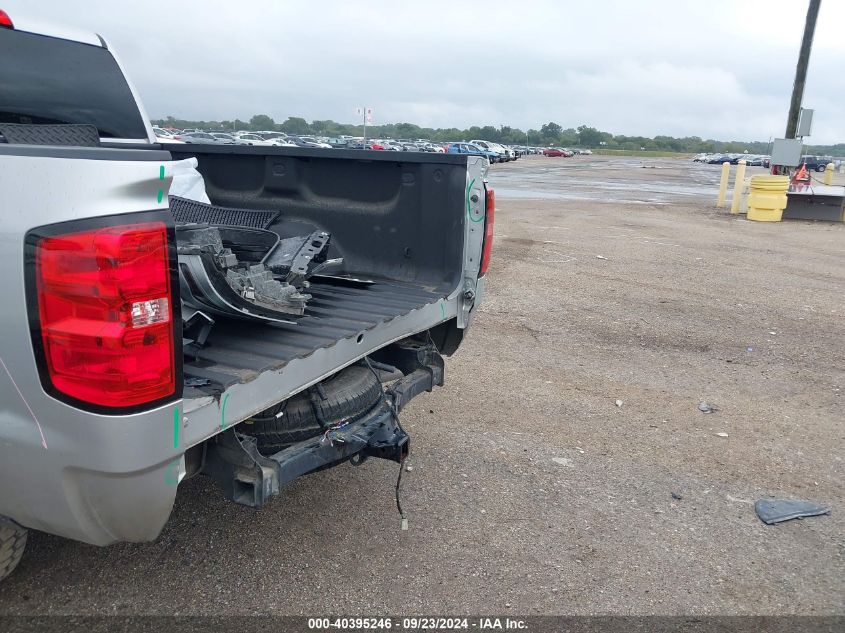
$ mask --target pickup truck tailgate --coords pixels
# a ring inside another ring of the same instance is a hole
[[[187,350],[184,367],[186,386],[184,394],[185,442],[190,445],[205,439],[231,424],[236,423],[317,382],[368,354],[390,343],[455,318],[458,308],[457,296],[446,296],[445,291],[387,282],[382,282],[362,287],[341,286],[325,283],[313,283],[309,291],[312,297],[305,314],[296,325],[260,324],[221,320],[216,323],[205,347]]]

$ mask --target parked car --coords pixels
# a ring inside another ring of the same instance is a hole
[[[272,146],[287,147],[296,147],[297,145],[289,140],[288,138],[284,137],[275,137],[269,141]]]
[[[143,108],[115,56],[114,47],[95,34],[52,27],[45,33],[0,27],[0,102],[16,104],[12,122],[30,125],[32,119],[93,126],[106,146],[62,147],[8,141],[0,145],[0,189],[15,211],[3,215],[0,292],[8,301],[0,313],[2,373],[0,389],[0,579],[10,574],[22,557],[28,528],[97,545],[156,540],[188,478],[207,475],[231,501],[258,509],[297,477],[333,466],[381,458],[402,464],[409,452],[409,436],[397,420],[412,397],[444,384],[444,358],[458,349],[482,299],[493,240],[493,193],[486,181],[487,161],[473,156],[371,154],[366,161],[338,156],[281,156],[274,148],[230,146],[223,152],[206,145],[223,142],[210,134],[193,132],[191,145],[158,145]],[[211,204],[168,196],[187,159],[194,159]],[[247,521],[232,521],[224,529],[249,533],[250,547],[268,550],[297,540],[289,525],[276,525],[277,541],[257,544],[250,524],[262,517],[253,513]],[[360,483],[361,469],[310,482],[341,486],[348,477]],[[413,187],[404,186],[408,173],[443,175],[441,179],[417,178]],[[279,246],[281,237],[301,240],[291,253]],[[52,126],[32,126],[42,137],[55,133]],[[472,414],[468,409],[443,413],[454,419]],[[208,486],[192,486],[189,494],[207,494]],[[261,284],[237,285],[254,273]],[[209,534],[224,527],[199,524]],[[444,433],[443,444],[460,440]],[[303,513],[320,517],[321,507]],[[291,311],[279,317],[280,303]]]
[[[267,140],[258,134],[248,133],[240,134],[235,137],[239,144],[244,144],[256,146],[273,146],[277,144],[273,141]]]
[[[241,145],[245,145],[250,144],[246,141],[241,140],[239,136],[234,135],[227,132],[213,131],[208,133],[212,134],[216,138],[228,144]]]
[[[185,143],[194,144],[198,144],[202,143],[209,144],[234,144],[233,137],[224,134],[222,138],[210,133],[204,132],[192,132],[179,135],[179,139]]]
[[[472,143],[465,143],[454,143],[449,146],[446,153],[453,154],[463,154],[479,156],[486,158],[491,163],[495,163],[500,162],[501,158],[500,154],[489,150]]]
[[[706,164],[721,164],[725,162],[731,162],[732,158],[731,156],[721,155],[713,155],[707,159]]]
[[[543,155],[551,157],[570,157],[573,155],[570,151],[560,148],[545,148],[543,151]]]
[[[491,142],[482,140],[471,140],[470,143],[488,151],[494,153],[498,156],[498,162],[504,162],[509,160],[508,154],[503,147]]]
[[[295,145],[295,146],[309,148],[318,148],[326,146],[330,148],[332,147],[327,144],[321,144],[314,140],[310,140],[306,137],[302,137],[290,136],[287,140]]]
[[[829,157],[807,155],[802,157],[801,164],[806,166],[808,171],[824,172],[828,163],[833,162],[833,158]]]
[[[751,156],[746,158],[746,162],[747,166],[757,166],[761,167],[765,166],[764,162],[767,157],[761,156]]]
[[[168,130],[159,127],[153,126],[152,128],[155,135],[157,141],[161,142],[178,143],[183,143],[184,141],[180,140],[177,135]]]
[[[302,147],[310,147],[331,149],[331,145],[312,136],[301,136],[297,137],[289,137],[290,141]]]

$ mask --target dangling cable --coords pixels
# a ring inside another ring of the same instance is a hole
[[[395,497],[397,509],[401,518],[401,530],[409,530],[409,522],[402,508],[400,497],[400,490],[403,470],[404,466],[401,456],[401,446],[397,446],[398,453],[399,471],[395,487]],[[381,401],[387,404],[393,419],[399,429],[403,434],[407,435],[402,426],[396,408],[395,402],[387,402],[386,396],[382,390]],[[378,374],[371,364],[369,358],[365,356],[364,360],[369,368],[373,373],[377,380],[381,382]]]

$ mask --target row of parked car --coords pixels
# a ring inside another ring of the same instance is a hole
[[[737,154],[707,153],[702,153],[697,155],[693,158],[693,162],[697,162],[709,164],[723,164],[725,161],[735,166],[741,160],[746,161],[746,165],[768,167],[770,166],[770,156],[766,155]]]
[[[426,139],[367,139],[349,136],[329,137],[287,134],[273,131],[244,131],[230,132],[219,130],[186,129],[182,130],[169,129],[153,126],[154,133],[160,142],[267,146],[278,146],[335,149],[375,150],[380,151],[408,151],[476,155],[485,157],[492,163],[512,161],[526,154],[542,153],[542,148],[532,148],[525,146],[508,146],[479,139],[469,141],[437,142]]]
[[[744,160],[748,166],[759,166],[767,168],[770,167],[771,157],[767,155],[733,154],[706,154],[702,153],[695,156],[692,161],[697,162],[711,164],[723,164],[725,161],[735,166],[740,160]],[[801,158],[801,162],[809,171],[824,172],[828,163],[833,163],[837,169],[843,160],[828,156],[805,155]]]
[[[577,155],[592,155],[592,151],[588,149],[571,149],[559,147],[542,148],[542,154],[548,157],[571,157]]]

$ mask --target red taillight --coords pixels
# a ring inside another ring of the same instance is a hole
[[[10,18],[6,12],[0,9],[0,27],[4,27],[12,29],[15,28]]]
[[[491,255],[493,243],[493,237],[495,213],[495,194],[493,189],[487,187],[486,192],[486,205],[483,249],[479,275],[484,275],[487,271]]]
[[[53,388],[77,400],[107,407],[126,407],[150,402],[173,395],[176,387],[170,277],[166,225],[162,222],[147,222],[96,229],[42,238],[35,245],[35,270],[38,308],[45,363]]]

